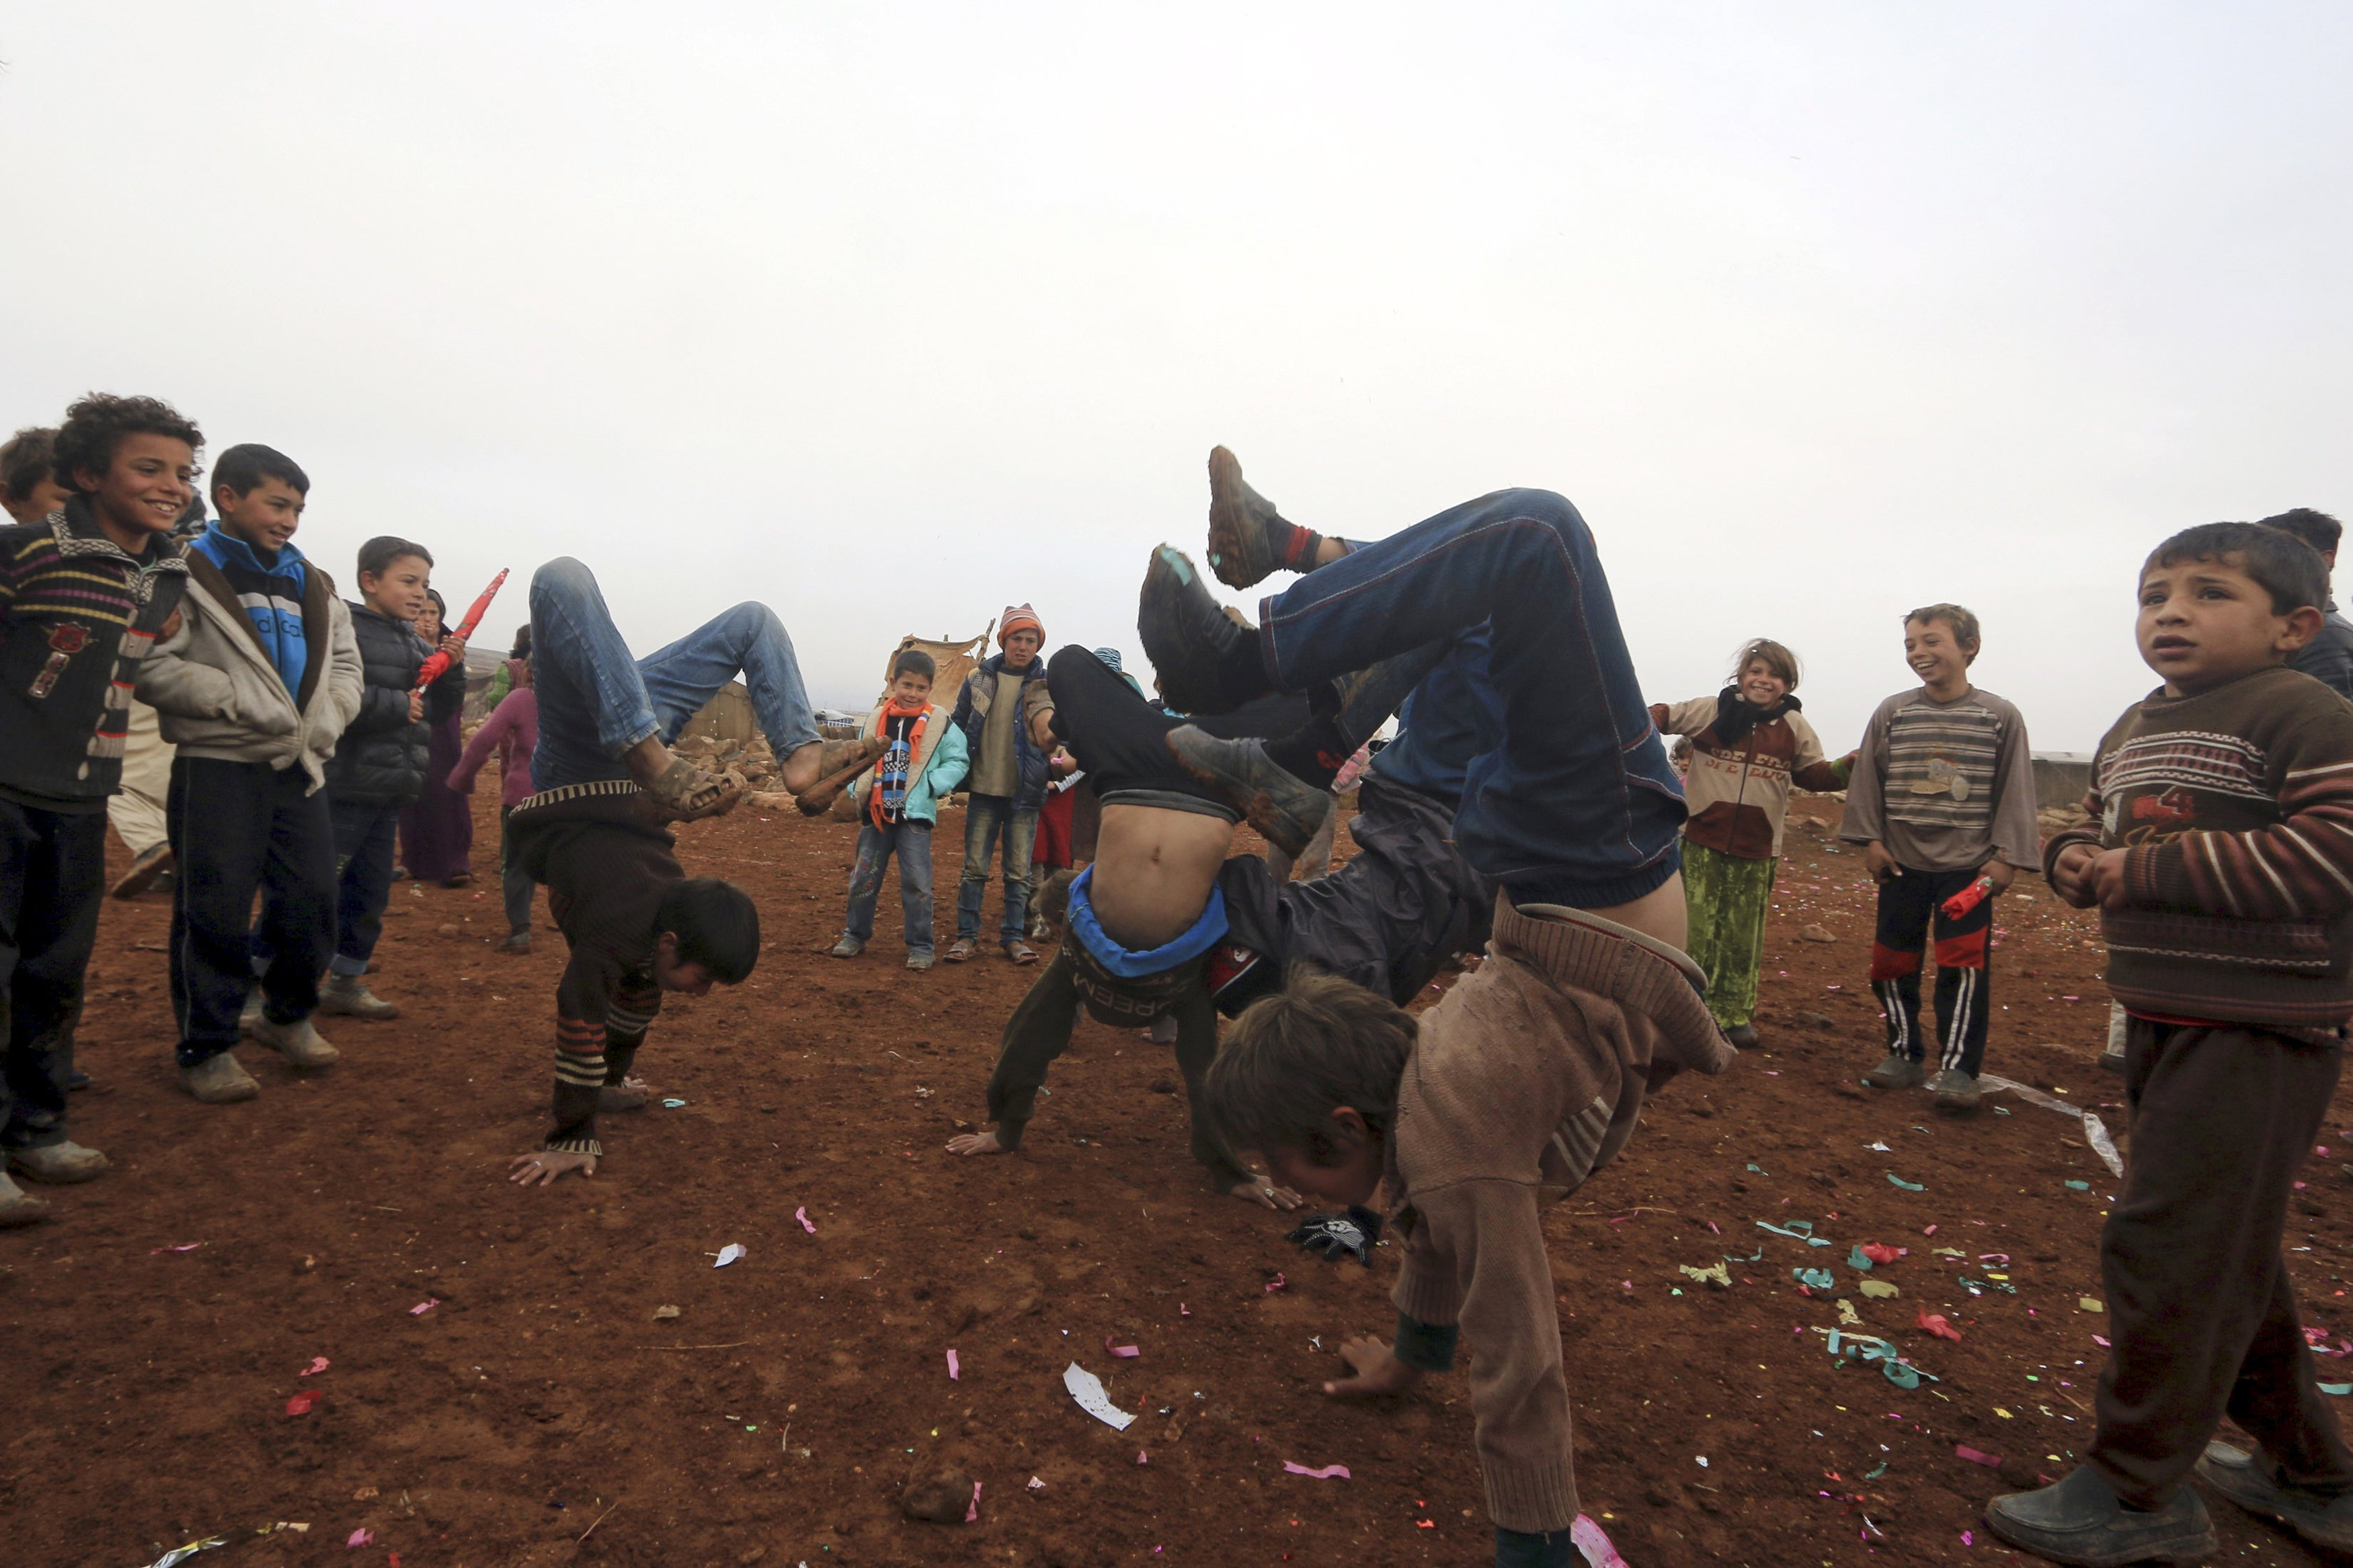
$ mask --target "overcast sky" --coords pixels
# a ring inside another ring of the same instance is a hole
[[[1807,660],[1806,705],[1833,751],[1852,743],[1875,700],[1907,684],[1898,622],[1917,603],[1957,599],[1983,616],[1982,684],[2021,703],[2038,750],[2084,750],[2151,679],[2130,644],[2135,566],[2173,528],[2306,504],[2353,515],[2351,10],[2339,5],[14,5],[0,16],[0,142],[14,184],[0,256],[0,426],[51,422],[85,388],[165,395],[227,445],[276,445],[313,477],[301,545],[348,583],[354,546],[386,531],[426,541],[459,605],[502,565],[517,576],[488,623],[502,641],[539,561],[571,552],[596,568],[632,646],[646,652],[742,597],[780,611],[820,703],[864,703],[901,633],[976,634],[1009,601],[1034,601],[1050,638],[1136,647],[1134,594],[1149,548],[1165,538],[1199,552],[1208,448],[1223,441],[1288,515],[1325,531],[1375,537],[1506,484],[1561,489],[1594,524],[1647,692],[1660,700],[1712,692],[1744,637],[1780,637]]]

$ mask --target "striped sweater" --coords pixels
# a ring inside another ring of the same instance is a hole
[[[2102,909],[2111,993],[2131,1013],[2159,1021],[2242,1024],[2333,1040],[2353,1015],[2353,708],[2314,679],[2274,666],[2202,694],[2169,699],[2159,690],[2127,710],[2101,742],[2085,805],[2101,826],[2057,835],[2045,848],[2046,864],[2076,843],[2126,850],[2124,909]]]
[[[652,822],[636,785],[621,781],[602,781],[543,791],[514,806],[507,828],[525,868],[549,889],[550,908],[569,945],[569,959],[557,986],[554,1125],[543,1144],[548,1151],[602,1154],[595,1118],[599,1089],[624,1079],[662,1001],[653,971],[656,918],[664,895],[685,876],[673,853],[674,836]]]
[[[187,578],[178,542],[157,537],[138,559],[124,552],[100,531],[82,498],[77,496],[42,522],[0,529],[0,793],[21,803],[52,810],[97,812],[119,787],[133,682],[141,662],[179,605]]]
[[[1852,842],[1881,842],[1899,865],[1921,871],[1975,869],[1995,858],[2021,869],[2039,864],[2039,831],[2026,725],[2013,704],[1976,688],[1949,702],[1939,702],[1917,687],[1884,700],[1871,719],[1854,763],[1840,836]]]

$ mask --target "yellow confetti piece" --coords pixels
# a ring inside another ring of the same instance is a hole
[[[1894,1299],[1900,1295],[1899,1288],[1891,1282],[1873,1279],[1862,1280],[1858,1288],[1866,1298],[1879,1300]]]
[[[2079,1298],[2079,1307],[2083,1311],[2092,1313],[2100,1313],[2105,1311],[2104,1304],[2098,1300],[2087,1296]]]
[[[1994,1414],[2006,1420],[2013,1418],[2011,1413],[2000,1407],[1994,1407]]]
[[[1837,1303],[1838,1317],[1841,1326],[1853,1327],[1862,1327],[1862,1321],[1850,1300],[1841,1298]]]

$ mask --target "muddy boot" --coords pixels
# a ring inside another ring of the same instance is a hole
[[[123,876],[113,884],[110,895],[120,900],[132,900],[144,892],[174,866],[174,855],[168,843],[152,847],[136,857]]]
[[[239,1017],[239,1035],[249,1037],[255,1026],[263,1019],[264,999],[260,989],[258,985],[249,991],[241,1007]]]
[[[1760,1037],[1753,1025],[1744,1024],[1733,1027],[1725,1031],[1726,1039],[1736,1048],[1744,1050],[1757,1048],[1761,1043]]]
[[[1314,837],[1334,806],[1331,793],[1288,772],[1270,760],[1264,742],[1259,739],[1224,740],[1210,736],[1193,725],[1183,725],[1168,732],[1166,742],[1189,774],[1213,787],[1271,842],[1296,858]]]
[[[829,956],[844,959],[855,958],[862,952],[865,944],[863,941],[845,931],[828,950]]]
[[[1862,1082],[1870,1087],[1887,1089],[1901,1089],[1918,1086],[1925,1080],[1926,1071],[1922,1063],[1900,1054],[1891,1054],[1885,1060],[1862,1076]]]
[[[1978,1078],[1957,1068],[1941,1070],[1927,1081],[1926,1086],[1932,1095],[1935,1109],[1943,1112],[1963,1114],[1978,1110],[1980,1099],[1980,1089]]]
[[[5,1173],[0,1173],[0,1229],[22,1227],[38,1223],[48,1216],[50,1206],[47,1200],[26,1194]]]
[[[1260,652],[1256,629],[1233,618],[1213,599],[1187,556],[1165,543],[1154,552],[1140,595],[1137,626],[1140,638],[1160,678],[1162,695],[1179,712],[1226,712],[1271,689]]]
[[[310,1018],[281,1025],[264,1016],[246,1031],[248,1038],[284,1055],[291,1066],[301,1069],[328,1067],[339,1059],[339,1051],[320,1035]]]
[[[1987,1504],[1984,1516],[1990,1531],[2004,1542],[2072,1568],[2117,1568],[2141,1562],[2192,1563],[2219,1550],[2211,1519],[2194,1489],[2185,1486],[2165,1507],[2147,1511],[2127,1509],[2089,1467],[2080,1467],[2062,1480],[2037,1491],[1999,1496]]]
[[[216,1105],[249,1100],[257,1098],[260,1087],[229,1051],[222,1051],[196,1067],[179,1068],[179,1085],[200,1103]]]
[[[685,758],[675,758],[662,773],[639,785],[658,817],[667,820],[688,821],[725,815],[740,802],[749,787],[742,776],[732,770],[721,774],[711,774]]]
[[[2307,1542],[2340,1552],[2353,1552],[2353,1495],[2327,1495],[2306,1491],[2284,1481],[2277,1466],[2259,1452],[2251,1454],[2224,1443],[2209,1443],[2193,1473],[2242,1510],[2279,1522]]]
[[[498,951],[504,953],[516,954],[528,954],[532,950],[532,933],[528,926],[514,929],[500,944]]]
[[[1244,479],[1237,458],[1222,446],[1214,447],[1208,459],[1211,497],[1207,555],[1218,578],[1230,587],[1246,589],[1278,570],[1305,572],[1313,569],[1323,536],[1283,520],[1273,504],[1257,493]]]
[[[345,1016],[370,1021],[385,1021],[400,1016],[397,1005],[379,998],[356,976],[332,974],[320,986],[319,1013],[330,1016]]]
[[[6,1150],[5,1163],[9,1170],[30,1180],[47,1184],[73,1184],[95,1179],[108,1169],[108,1161],[101,1152],[68,1141],[39,1147]]]

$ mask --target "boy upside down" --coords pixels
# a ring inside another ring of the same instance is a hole
[[[1518,489],[1487,495],[1331,561],[1262,606],[1254,630],[1227,618],[1177,553],[1164,548],[1146,584],[1144,643],[1174,700],[1208,706],[1301,688],[1485,625],[1485,660],[1461,670],[1496,724],[1496,744],[1470,762],[1453,833],[1469,865],[1498,884],[1488,960],[1417,1019],[1371,994],[1311,975],[1244,1011],[1206,1079],[1201,1110],[1229,1144],[1261,1153],[1277,1180],[1334,1205],[1366,1205],[1384,1184],[1407,1242],[1390,1342],[1361,1336],[1341,1349],[1353,1374],[1324,1384],[1336,1396],[1392,1393],[1452,1363],[1461,1331],[1473,1342],[1469,1384],[1499,1563],[1514,1568],[1581,1563],[1568,1532],[1577,1516],[1568,1395],[1541,1214],[1614,1157],[1630,1139],[1646,1096],[1682,1068],[1720,1073],[1736,1056],[1705,1008],[1703,976],[1686,956],[1677,844],[1684,805],[1633,672],[1589,529],[1563,497]],[[1318,784],[1269,744],[1178,728],[1168,738],[1191,770],[1270,822],[1312,817]],[[1223,448],[1212,455],[1212,560],[1228,584],[1244,587],[1298,557],[1297,531],[1245,483]]]
[[[995,1130],[955,1137],[946,1147],[961,1156],[1017,1150],[1050,1064],[1068,1046],[1081,1006],[1112,1026],[1143,1026],[1168,1015],[1176,1020],[1176,1055],[1194,1104],[1192,1152],[1226,1191],[1271,1208],[1296,1208],[1298,1196],[1251,1173],[1198,1112],[1200,1085],[1217,1046],[1217,1017],[1279,987],[1293,963],[1312,965],[1400,1000],[1411,999],[1444,960],[1482,940],[1492,890],[1446,842],[1453,804],[1392,782],[1381,767],[1406,742],[1385,751],[1360,787],[1356,857],[1328,879],[1276,884],[1261,857],[1230,855],[1240,807],[1190,775],[1166,744],[1167,734],[1183,723],[1148,703],[1088,648],[1066,646],[1050,662],[1050,725],[1098,787],[1103,809],[1096,859],[1071,888],[1068,936],[1008,1023],[987,1098]],[[1306,765],[1325,779],[1386,719],[1406,689],[1432,679],[1442,646],[1388,662],[1318,696],[1321,712],[1301,698],[1275,697],[1198,722],[1222,734],[1278,736],[1271,743],[1320,755]]]
[[[532,635],[541,733],[533,765],[537,792],[512,808],[507,830],[531,877],[549,887],[550,907],[571,949],[556,995],[557,1025],[554,1126],[540,1151],[513,1158],[510,1180],[544,1185],[571,1172],[592,1176],[602,1154],[596,1113],[643,1107],[650,1091],[628,1072],[667,992],[702,996],[713,984],[741,984],[755,966],[760,944],[758,911],[744,889],[716,879],[686,879],[665,823],[725,814],[745,793],[740,776],[711,774],[668,750],[684,726],[739,671],[745,679],[758,721],[804,811],[819,811],[882,750],[879,740],[820,742],[789,637],[772,610],[743,604],[640,661],[632,658],[615,626],[592,572],[568,557],[540,566],[531,584]]]

